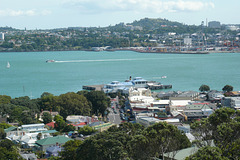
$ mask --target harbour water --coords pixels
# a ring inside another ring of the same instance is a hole
[[[201,55],[181,54],[168,54],[146,53],[140,53],[129,51],[104,52],[70,51],[64,51],[62,52],[17,52],[0,53],[0,95],[8,95],[12,97],[28,96],[31,98],[38,98],[44,92],[48,92],[57,95],[69,92],[76,92],[82,89],[82,85],[106,84],[114,80],[123,81],[129,78],[129,76],[136,77],[136,76],[145,78],[143,79],[158,81],[164,84],[173,84],[172,90],[176,91],[180,90],[182,91],[191,90],[198,91],[200,85],[204,84],[209,85],[211,89],[221,90],[225,84],[233,85],[234,90],[240,90],[240,53],[214,53]],[[53,59],[57,62],[49,63],[45,62],[49,59]],[[8,61],[12,67],[7,68]],[[162,76],[167,78],[161,79]]]

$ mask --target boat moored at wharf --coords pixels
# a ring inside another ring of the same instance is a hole
[[[128,94],[129,88],[133,87],[134,88],[148,88],[152,90],[168,89],[173,87],[171,86],[173,85],[164,85],[158,82],[154,81],[150,81],[146,80],[141,77],[136,77],[132,79],[130,75],[130,79],[123,82],[116,81],[112,81],[111,83],[105,85],[101,85],[101,90],[105,93],[114,93],[119,92],[123,93]],[[89,86],[83,86],[83,89],[88,90],[95,90],[98,89],[90,86]]]

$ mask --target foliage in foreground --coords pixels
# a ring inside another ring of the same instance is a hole
[[[186,136],[174,126],[166,123],[158,123],[148,128],[144,128],[142,125],[138,124],[127,123],[123,123],[119,127],[113,126],[107,131],[100,133],[88,138],[81,143],[79,143],[76,141],[69,141],[66,145],[66,152],[62,153],[62,159],[83,160],[88,159],[109,160],[116,159],[121,160],[121,159],[144,160],[150,159],[154,157],[160,157],[166,152],[177,150],[184,148],[189,147],[191,144]],[[66,154],[68,150],[70,154]]]
[[[214,148],[204,148],[199,150],[195,155],[196,156],[200,154],[203,155],[207,155],[210,151],[223,157],[231,159],[238,159],[240,156],[240,111],[229,108],[223,108],[216,110],[209,118],[205,119],[203,119],[192,124],[191,127],[194,131],[194,135],[197,139],[198,144],[197,142],[198,147],[217,146]]]

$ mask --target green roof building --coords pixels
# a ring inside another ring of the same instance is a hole
[[[43,139],[39,140],[35,142],[37,147],[39,147],[37,148],[43,151],[46,151],[46,148],[56,146],[58,145],[59,146],[65,145],[64,144],[68,141],[73,139],[63,136],[56,136],[54,137],[50,137]]]

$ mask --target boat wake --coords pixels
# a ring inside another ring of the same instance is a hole
[[[138,61],[145,60],[149,60],[153,59],[153,60],[157,58],[139,58],[137,59],[106,59],[92,60],[76,60],[62,61],[54,61],[57,63],[74,63],[89,62],[108,62],[123,61],[136,61],[140,60]]]

